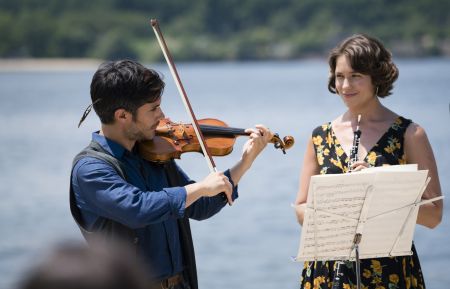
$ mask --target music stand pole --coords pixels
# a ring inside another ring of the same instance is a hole
[[[359,244],[361,240],[362,236],[360,233],[355,234],[354,242],[353,240],[354,245],[356,261],[356,275],[357,285],[357,289],[361,289],[361,277],[360,268],[359,249]]]

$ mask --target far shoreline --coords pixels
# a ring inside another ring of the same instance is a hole
[[[0,58],[0,73],[17,72],[49,72],[94,71],[98,69],[99,65],[107,60],[91,58]],[[305,58],[289,59],[278,59],[256,60],[227,60],[205,61],[200,60],[186,61],[177,61],[178,64],[196,63],[197,64],[224,63],[251,63],[274,62],[278,63],[293,62],[300,62],[317,61],[326,63],[326,57],[306,57]],[[450,60],[450,56],[434,56],[432,57],[397,57],[395,62],[407,61],[410,60],[435,60],[439,61],[444,60],[446,61]],[[150,62],[141,62],[145,65],[166,65],[164,61]]]
[[[96,70],[103,60],[99,59],[79,58],[10,58],[0,58],[0,72],[21,72],[25,71],[36,72],[43,71],[41,72],[52,71],[77,71]]]

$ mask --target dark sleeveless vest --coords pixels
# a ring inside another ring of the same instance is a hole
[[[77,162],[81,159],[87,157],[91,157],[99,159],[107,163],[114,168],[119,175],[125,180],[127,180],[126,174],[122,168],[123,164],[100,146],[97,142],[91,141],[91,143],[78,154],[75,157],[72,164],[72,171],[70,179],[70,208],[72,215],[82,234],[88,243],[95,237],[96,239],[99,235],[103,238],[114,240],[120,240],[130,244],[137,249],[139,241],[135,231],[118,222],[100,216],[94,224],[92,229],[88,230],[82,218],[80,209],[77,207],[75,196],[72,185],[73,169]],[[185,279],[189,281],[189,284],[192,289],[198,289],[198,284],[195,257],[195,253],[192,238],[189,220],[187,217],[178,219],[178,226],[180,234],[180,239],[183,256],[184,266],[185,268],[183,272]],[[187,185],[185,181],[179,173],[173,160],[164,164],[164,168],[170,187]]]

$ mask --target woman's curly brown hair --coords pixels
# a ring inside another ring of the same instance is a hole
[[[336,61],[339,56],[344,55],[349,59],[352,69],[357,72],[371,76],[372,81],[375,87],[377,96],[383,98],[391,94],[393,84],[398,77],[399,73],[398,69],[392,60],[392,55],[383,45],[380,41],[376,39],[363,34],[357,34],[346,39],[333,49],[331,52],[328,60],[330,69],[330,73],[328,85],[328,90],[333,93],[337,93],[335,85],[335,77]]]

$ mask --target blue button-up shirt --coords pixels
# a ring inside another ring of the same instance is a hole
[[[157,280],[166,278],[175,275],[183,270],[183,263],[177,219],[187,217],[199,220],[209,218],[221,210],[228,202],[220,195],[213,197],[202,197],[186,209],[186,191],[184,187],[170,187],[162,165],[145,161],[137,153],[128,151],[119,144],[102,136],[95,131],[91,138],[112,155],[123,163],[123,167],[127,180],[122,179],[112,166],[101,160],[91,157],[87,157],[78,161],[73,169],[72,184],[77,204],[81,211],[82,217],[88,229],[92,228],[96,220],[100,217],[111,219],[134,229],[139,239],[138,247],[151,267],[153,278]],[[229,169],[225,173],[233,185],[233,199],[237,198],[237,188],[232,182]],[[191,181],[183,171],[179,169],[180,173],[185,180],[187,185]]]

